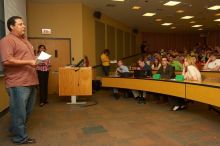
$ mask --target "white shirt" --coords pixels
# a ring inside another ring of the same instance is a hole
[[[187,68],[187,72],[186,73],[185,72],[186,76],[190,76],[194,78],[195,79],[197,79],[195,80],[201,82],[202,80],[200,71],[194,66],[193,65],[189,65]]]
[[[216,67],[216,66],[220,66],[220,59],[216,59],[216,60],[208,63],[208,69],[212,69]]]

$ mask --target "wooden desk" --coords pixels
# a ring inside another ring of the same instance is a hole
[[[192,100],[197,101],[208,104],[220,107],[220,83],[209,83],[211,82],[194,83],[186,82],[186,99],[188,99]]]
[[[170,95],[180,97],[185,98],[185,83],[183,82],[179,82],[164,80],[143,79],[124,78],[112,78],[104,77],[106,78],[102,78],[102,86],[105,87],[125,88],[128,89],[140,90],[158,93]]]
[[[106,78],[102,78],[102,86],[105,87],[109,87],[122,88],[129,89],[140,90],[158,93],[165,94],[188,99],[208,104],[220,107],[220,83],[206,82],[199,83],[197,82],[191,82],[187,81],[181,82],[166,80],[142,79],[124,78],[104,77]]]

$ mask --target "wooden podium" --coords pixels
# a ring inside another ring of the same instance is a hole
[[[91,67],[63,67],[59,68],[59,96],[71,96],[71,102],[67,104],[85,104],[85,102],[77,102],[76,100],[76,96],[87,96],[92,95],[92,71]]]

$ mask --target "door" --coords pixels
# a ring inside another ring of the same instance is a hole
[[[50,60],[51,62],[51,66],[49,76],[48,90],[48,94],[58,94],[58,89],[59,91],[58,84],[58,72],[59,68],[71,63],[70,61],[71,55],[71,43],[70,39],[66,38],[62,39],[56,38],[29,38],[29,40],[33,46],[36,51],[37,51],[39,45],[45,45],[47,50],[47,53],[51,54],[52,56]]]

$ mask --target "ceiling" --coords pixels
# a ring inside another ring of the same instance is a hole
[[[215,22],[214,19],[220,19],[220,15],[215,17],[215,14],[220,13],[220,9],[216,11],[207,9],[208,7],[216,5],[220,5],[220,0],[177,0],[181,2],[181,3],[175,6],[169,7],[162,5],[170,0],[126,0],[123,2],[117,2],[110,0],[31,0],[33,1],[50,2],[54,3],[55,2],[81,2],[88,6],[93,8],[94,10],[102,12],[102,13],[122,22],[132,28],[138,29],[143,31],[154,32],[184,32],[201,31],[216,30],[220,30],[220,22]],[[143,17],[142,15],[147,12],[153,12],[157,14],[152,17]],[[179,19],[182,17],[187,15],[194,16],[194,18],[187,20]],[[162,26],[161,24],[166,22],[173,23],[171,26]],[[141,9],[137,10],[130,9],[135,5],[141,7]],[[192,26],[197,24],[204,25],[198,28],[193,28]],[[177,13],[176,10],[183,10],[183,13]],[[157,19],[163,19],[159,22],[155,21]],[[193,24],[190,23],[192,21],[196,22]],[[175,29],[171,29],[171,27],[176,27]],[[200,28],[203,30],[198,30]]]

